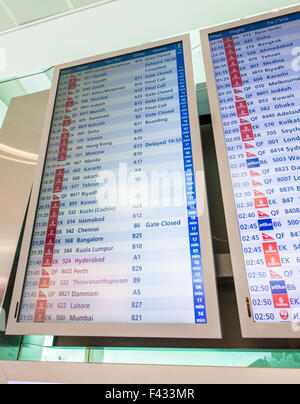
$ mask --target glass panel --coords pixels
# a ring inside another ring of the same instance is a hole
[[[300,351],[290,351],[286,352],[282,351],[275,351],[271,353],[271,357],[265,358],[260,358],[255,361],[250,367],[277,368],[281,368],[300,369]]]
[[[91,348],[89,354],[89,363],[104,363],[105,348]]]
[[[195,82],[198,83],[202,83],[206,82],[206,78],[204,64],[202,50],[199,32],[199,30],[195,30],[195,31],[190,32],[191,43],[192,49],[193,62],[194,72]]]
[[[20,83],[18,79],[12,79],[12,80],[0,82],[0,97],[5,104],[9,105],[11,98],[26,95],[26,92]]]
[[[39,74],[19,79],[19,81],[22,86],[28,95],[39,91],[47,90],[49,89],[51,85],[51,81],[46,74],[42,73],[43,74]]]
[[[47,340],[47,337],[43,336],[24,336],[21,348],[20,349],[20,353],[19,360],[26,361],[41,361]],[[53,338],[52,340],[52,345],[53,343]]]
[[[54,67],[51,68],[45,71],[45,73],[48,77],[51,82],[53,77],[54,71]]]
[[[198,84],[197,85],[197,90],[196,95],[197,93],[197,99],[198,111],[200,116],[210,114],[210,108],[208,96],[207,87],[206,83],[200,83]]]
[[[44,348],[42,354],[41,361],[48,362],[67,362],[84,363],[88,362],[89,349],[83,348],[56,348]]]
[[[6,104],[0,99],[0,130],[1,128],[1,127],[5,118],[6,113],[8,108]]]
[[[300,351],[270,351],[224,350],[201,350],[167,349],[117,349],[105,349],[103,363],[134,364],[165,365],[181,366],[236,367],[293,368],[300,369]]]
[[[54,336],[25,336],[21,347],[19,360],[24,361],[64,362],[72,362],[81,363],[88,362],[89,356],[89,350],[86,348],[62,348],[53,346],[54,342]]]
[[[256,352],[241,352],[213,350],[200,350],[156,349],[158,350],[150,349],[146,350],[142,349],[105,349],[104,358],[104,363],[125,363],[162,365],[201,366],[229,366],[248,367],[256,360],[262,357]],[[271,357],[271,353],[266,353],[265,357]]]

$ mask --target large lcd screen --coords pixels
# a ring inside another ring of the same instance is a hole
[[[231,178],[231,186],[233,191],[246,270],[250,300],[243,302],[248,305],[249,314],[255,323],[280,323],[298,321],[300,313],[300,132],[300,12],[208,34],[215,80]],[[231,250],[237,249],[237,244]]]
[[[183,41],[179,41],[161,46],[61,69],[57,86],[56,98],[29,253],[25,280],[17,322],[22,323],[49,323],[62,324],[71,323],[184,324],[204,326],[209,323],[200,236],[199,216],[204,216],[204,204],[196,204],[196,173],[193,162],[190,116]],[[209,222],[203,233],[209,238]],[[201,189],[201,199],[205,197],[205,190]]]

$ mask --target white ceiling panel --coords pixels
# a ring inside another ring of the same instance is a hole
[[[12,28],[16,27],[15,26],[14,22],[12,20],[4,10],[0,4],[0,31],[5,30]]]
[[[69,6],[65,0],[53,0],[49,1],[41,0],[4,0],[5,3],[11,12],[12,12],[19,24],[23,24],[61,13],[70,10]]]
[[[203,0],[119,0],[101,6],[88,9],[79,13],[75,13],[39,24],[35,24],[25,29],[20,29],[1,35],[0,47],[6,50],[7,66],[5,70],[0,71],[0,81],[11,77],[19,77],[33,72],[42,71],[47,67],[140,44],[218,24],[269,11],[273,9],[294,5],[295,0],[254,0],[250,2],[242,2],[238,0],[210,0],[208,7]],[[5,0],[9,3],[14,2],[20,4],[32,3],[32,0]],[[56,2],[57,0],[36,0],[39,4]],[[197,47],[199,43],[193,41],[193,47]],[[59,0],[63,5],[68,3],[64,0]],[[194,50],[200,53],[200,48]]]

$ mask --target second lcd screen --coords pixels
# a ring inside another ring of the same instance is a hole
[[[300,13],[297,13],[211,34],[209,38],[228,158],[246,270],[254,319],[255,323],[278,323],[298,321],[300,305],[300,253],[299,234],[300,193],[299,161],[300,151],[299,144],[300,83],[299,79]]]

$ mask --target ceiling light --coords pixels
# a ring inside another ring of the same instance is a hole
[[[17,156],[23,158],[36,161],[38,160],[38,155],[21,150],[10,147],[3,144],[0,144],[0,151]]]

